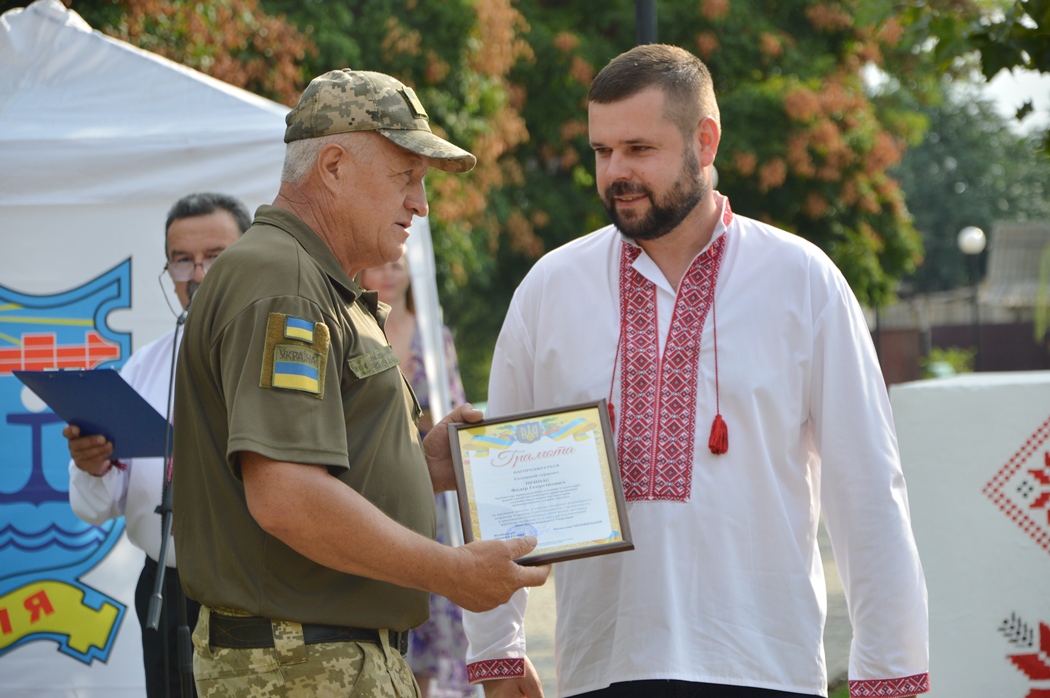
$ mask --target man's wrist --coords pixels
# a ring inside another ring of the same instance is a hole
[[[107,460],[104,464],[104,467],[100,471],[96,472],[87,469],[83,469],[88,475],[99,478],[104,477],[112,469],[113,465],[112,461]]]
[[[115,467],[120,470],[126,470],[128,465],[119,459],[108,459],[105,462],[105,467],[99,472],[93,472],[89,470],[83,469],[82,470],[91,476],[100,478],[105,476]]]

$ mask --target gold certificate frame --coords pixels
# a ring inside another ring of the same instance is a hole
[[[475,423],[453,423],[448,426],[465,541],[500,540],[531,535],[538,539],[536,550],[516,561],[525,565],[545,564],[634,549],[606,401],[602,400],[557,409],[527,412]]]

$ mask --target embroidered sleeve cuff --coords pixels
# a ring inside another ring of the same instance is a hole
[[[518,678],[525,676],[525,658],[504,658],[502,659],[484,660],[468,664],[467,671],[469,682],[473,683],[495,679]]]
[[[906,677],[891,679],[863,680],[849,680],[849,686],[850,698],[872,696],[883,698],[900,698],[928,692],[930,688],[929,673],[924,673]]]

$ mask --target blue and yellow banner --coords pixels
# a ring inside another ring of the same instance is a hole
[[[52,295],[28,295],[0,286],[0,442],[5,446],[0,451],[0,658],[28,642],[54,641],[62,653],[88,664],[95,660],[107,662],[127,606],[78,581],[109,554],[125,527],[121,518],[97,527],[79,520],[71,510],[68,499],[68,450],[61,434],[64,422],[10,373],[15,370],[120,368],[130,353],[131,337],[108,328],[107,317],[111,311],[130,307],[130,258],[80,287]]]
[[[88,594],[82,586],[56,580],[44,580],[27,584],[0,597],[0,654],[9,649],[34,640],[51,640],[57,642],[63,652],[84,659],[98,658],[105,659],[115,639],[115,631],[125,612],[125,606],[112,604],[103,596],[95,593],[93,603],[86,602]]]

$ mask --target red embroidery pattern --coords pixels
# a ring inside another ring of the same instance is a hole
[[[680,283],[662,360],[659,354],[656,287],[632,267],[640,252],[639,248],[623,243],[620,270],[621,335],[624,348],[621,375],[621,427],[618,433],[618,454],[625,495],[627,501],[687,501],[690,497],[696,422],[698,364],[703,326],[713,302],[717,278],[725,252],[727,235],[722,235],[702,254],[695,259]]]
[[[525,663],[524,658],[503,658],[505,659],[485,660],[468,664],[467,669],[469,683],[494,679],[525,677]]]
[[[1005,514],[1046,551],[1050,553],[1050,512],[1046,509],[1050,499],[1050,452],[1045,452],[1039,457],[1040,449],[1050,436],[1050,419],[1047,419],[1026,441],[1012,457],[984,487],[983,491]]]
[[[1036,681],[1050,680],[1050,641],[1050,628],[1044,623],[1039,624],[1039,651],[1027,654],[1007,655],[1011,662],[1018,668],[1031,680]],[[1050,691],[1046,691],[1046,695],[1050,695]],[[1034,693],[1040,689],[1033,689]],[[1034,695],[1030,692],[1029,696]]]
[[[907,677],[892,679],[866,680],[849,680],[849,689],[851,698],[866,696],[873,696],[881,698],[900,698],[930,691],[929,673],[924,673]]]

